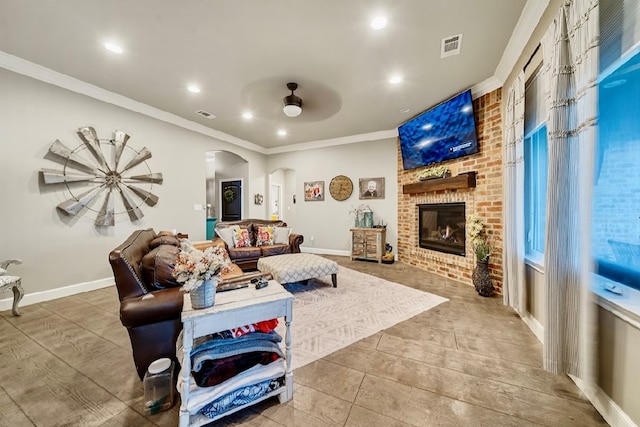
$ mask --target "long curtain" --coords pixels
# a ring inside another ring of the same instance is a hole
[[[544,70],[543,75],[549,115],[547,122],[548,134],[548,180],[545,258],[545,273],[546,311],[544,319],[544,348],[543,363],[546,370],[556,373],[566,373],[591,382],[594,373],[593,354],[595,330],[593,322],[594,307],[589,289],[590,257],[590,228],[591,192],[595,146],[595,127],[597,107],[598,41],[598,0],[574,0],[565,2],[542,40]]]
[[[504,304],[513,307],[521,316],[524,309],[525,281],[524,246],[525,239],[524,220],[524,110],[525,76],[523,70],[516,78],[508,91],[507,97],[503,160],[504,158],[504,216],[503,283],[503,298]]]

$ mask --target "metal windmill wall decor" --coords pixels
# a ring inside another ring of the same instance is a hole
[[[56,207],[67,215],[74,216],[86,211],[92,211],[98,213],[94,225],[102,227],[114,226],[116,214],[127,213],[132,221],[139,220],[144,216],[140,208],[143,204],[155,206],[160,198],[152,193],[153,186],[162,184],[163,178],[162,173],[152,173],[146,161],[152,157],[151,152],[145,147],[138,151],[128,145],[130,137],[126,132],[115,130],[112,139],[99,139],[94,127],[83,127],[78,129],[77,133],[83,143],[72,150],[57,139],[48,149],[54,160],[62,165],[62,169],[41,168],[44,184],[65,186],[71,197]]]

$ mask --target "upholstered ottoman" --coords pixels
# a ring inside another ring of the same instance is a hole
[[[331,275],[333,287],[337,287],[337,280],[338,264],[334,261],[322,257],[314,254],[302,253],[294,253],[264,257],[259,259],[257,265],[258,270],[265,273],[271,273],[274,279],[282,284],[298,282],[304,282],[310,279],[327,275]]]

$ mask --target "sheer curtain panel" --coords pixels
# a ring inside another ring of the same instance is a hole
[[[548,167],[547,216],[545,239],[545,273],[546,311],[544,321],[544,368],[548,371],[573,375],[590,383],[593,379],[593,351],[595,329],[593,325],[594,306],[589,289],[589,273],[591,269],[589,243],[590,237],[589,216],[595,142],[595,124],[597,107],[598,39],[598,0],[574,0],[565,2],[542,40],[545,87],[549,116],[547,121],[549,158]]]
[[[523,316],[525,292],[525,275],[524,252],[525,233],[524,226],[524,147],[524,101],[525,83],[524,70],[517,77],[509,89],[507,96],[504,150],[503,156],[504,162],[504,235],[503,266],[504,270],[503,281],[503,298],[504,304],[512,307]]]

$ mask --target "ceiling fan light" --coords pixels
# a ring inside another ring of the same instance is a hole
[[[284,96],[283,103],[284,104],[283,111],[287,117],[296,117],[300,115],[302,111],[302,99],[292,94],[285,97]]]

